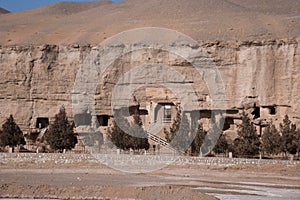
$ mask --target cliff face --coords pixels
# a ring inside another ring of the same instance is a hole
[[[36,117],[53,117],[60,106],[65,105],[70,113],[70,95],[76,74],[78,68],[84,57],[86,51],[88,52],[89,47],[74,48],[70,47],[54,46],[45,45],[43,46],[24,46],[2,47],[0,51],[1,89],[1,99],[0,104],[2,122],[9,114],[13,114],[17,122],[21,124],[24,129],[30,126],[35,126]]]
[[[224,82],[226,97],[226,108],[232,110],[250,107],[261,107],[261,119],[271,119],[280,121],[285,114],[289,114],[294,122],[298,123],[300,116],[300,51],[298,47],[300,38],[291,40],[232,42],[201,43],[202,45],[216,65]],[[94,47],[73,45],[44,45],[40,46],[0,46],[0,120],[1,124],[11,113],[23,130],[36,126],[36,118],[41,117],[53,118],[63,104],[69,115],[73,117],[72,102],[72,94],[76,77],[81,66]],[[136,65],[146,62],[162,63],[175,68],[188,78],[183,82],[178,81],[178,85],[192,83],[198,97],[202,110],[209,104],[209,91],[201,76],[195,75],[193,67],[181,58],[172,57],[164,52],[146,52],[144,57],[135,58]],[[120,58],[120,59],[111,65],[107,71],[97,82],[98,87],[95,93],[96,115],[101,114],[111,115],[111,93],[119,77],[129,69],[132,63],[128,62],[133,58]],[[152,89],[141,88],[136,93],[136,101],[140,102],[153,100],[159,94],[163,91],[159,86],[152,86]],[[123,47],[111,47],[110,51],[120,51]],[[172,99],[174,95],[169,91],[168,98]],[[168,79],[164,78],[162,83],[168,83]],[[148,76],[145,72],[145,81]]]

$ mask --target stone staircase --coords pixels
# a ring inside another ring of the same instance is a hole
[[[48,125],[47,127],[43,128],[39,134],[36,140],[38,141],[42,141],[45,134],[48,129]]]
[[[44,137],[48,129],[48,126],[42,129],[37,137],[33,146],[32,149],[33,150],[37,152],[43,152],[46,149],[42,150],[44,149],[41,149],[41,145],[43,145],[44,139]]]
[[[171,147],[167,141],[156,135],[155,134],[160,132],[164,127],[164,124],[162,123],[156,123],[158,122],[151,124],[145,127],[145,130],[148,135],[148,139],[149,139],[155,143],[161,145],[162,149],[165,153],[173,153],[177,151]]]

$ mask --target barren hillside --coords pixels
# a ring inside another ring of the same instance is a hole
[[[47,43],[56,44],[87,43],[96,44],[109,37],[115,34],[128,29],[152,26],[169,28],[177,30],[191,36],[197,40],[207,40],[211,41],[220,40],[256,40],[298,37],[300,34],[300,1],[296,0],[214,0],[150,0],[126,0],[125,2],[117,3],[104,2],[82,3],[58,3],[32,10],[4,15],[0,16],[0,44],[4,45],[21,44],[40,44]]]
[[[5,14],[9,13],[9,11],[5,9],[0,7],[0,14]]]

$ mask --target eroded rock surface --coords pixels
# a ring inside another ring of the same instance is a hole
[[[299,69],[300,63],[299,38],[299,39],[262,41],[201,43],[198,48],[204,48],[210,58],[215,64],[221,75],[226,90],[226,108],[231,110],[257,106],[261,108],[260,118],[265,119],[281,120],[284,114],[289,114],[294,122],[298,122],[300,115],[300,73]],[[0,51],[0,82],[1,88],[0,97],[1,123],[10,114],[14,115],[18,124],[25,130],[36,125],[36,120],[39,116],[52,118],[63,104],[71,117],[75,114],[72,109],[72,92],[74,92],[74,83],[79,70],[95,47],[87,45],[43,45],[41,46],[1,46]],[[185,60],[177,56],[171,55],[166,51],[148,50],[141,53],[142,56],[134,59],[129,55],[124,55],[109,66],[103,76],[97,80],[97,88],[95,92],[96,114],[104,114],[111,115],[111,93],[116,83],[125,72],[142,63],[149,63],[164,64],[182,73],[187,78],[176,84],[192,84],[196,93],[202,109],[209,107],[210,95],[207,85],[200,75],[195,73],[195,68]],[[136,91],[136,98],[140,103],[158,98],[163,98],[163,94],[156,91],[162,91],[159,86],[152,85],[152,89],[141,89]],[[118,47],[109,47],[109,52],[113,54],[127,47],[120,46]],[[162,77],[161,84],[168,84],[168,78]],[[101,51],[98,57],[94,61],[101,60]],[[170,91],[169,99],[175,98]],[[271,113],[270,108],[275,108],[275,112]],[[147,76],[142,78],[146,80]],[[158,94],[162,96],[157,98]]]

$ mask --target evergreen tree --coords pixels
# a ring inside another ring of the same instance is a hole
[[[108,136],[111,142],[119,148],[123,150],[127,150],[131,149],[136,150],[143,149],[148,150],[150,145],[149,146],[148,138],[147,134],[142,127],[142,122],[140,117],[138,114],[134,114],[133,117],[133,122],[134,123],[130,124],[127,119],[121,116],[120,113],[116,112],[115,117],[115,119],[111,128],[109,128],[108,132]],[[121,124],[117,125],[116,121]]]
[[[300,152],[300,129],[297,130],[296,141],[297,151],[298,157],[299,159],[300,154],[299,156]]]
[[[261,138],[262,144],[262,151],[266,153],[271,155],[273,154],[277,155],[281,150],[281,137],[278,130],[276,128],[271,122],[265,129],[263,134]]]
[[[18,125],[16,124],[12,115],[10,115],[8,119],[6,121],[2,126],[2,130],[0,133],[0,144],[3,148],[4,147],[8,145],[11,147],[14,147],[18,145],[25,145],[26,143],[22,132]]]
[[[207,132],[205,132],[203,128],[203,124],[201,122],[198,126],[196,133],[196,134],[193,141],[191,145],[191,152],[192,156],[199,156],[201,147],[204,141],[206,134],[207,136]]]
[[[131,124],[131,135],[133,135],[132,140],[133,138],[133,148],[134,150],[143,149],[148,150],[150,146],[149,142],[148,141],[148,135],[144,129],[142,128],[143,124],[140,115],[137,113],[136,112],[133,116],[133,124]]]
[[[182,114],[180,106],[176,106],[176,117],[174,118],[169,130],[169,132],[166,128],[164,129],[165,137],[166,141],[175,149],[179,152],[183,153],[187,153],[188,150],[192,143],[195,136],[195,132],[191,128],[190,122],[186,114]]]
[[[183,114],[182,117],[181,122],[178,124],[180,125],[176,134],[175,132],[172,141],[171,139],[170,145],[179,152],[186,153],[188,153],[187,152],[193,141],[194,137],[194,135],[191,130],[190,123],[188,119],[186,114]]]
[[[244,111],[241,116],[242,118],[242,122],[239,126],[238,124],[238,129],[237,134],[238,132],[238,138],[234,141],[235,147],[235,153],[241,156],[251,156],[251,157],[256,155],[259,153],[260,143],[259,138],[257,134],[255,126],[253,124],[248,116]]]
[[[173,123],[172,123],[169,131],[166,129],[164,129],[165,137],[166,141],[169,143],[173,140],[177,132],[178,132],[181,120],[181,110],[179,106],[177,106],[176,109],[176,117],[174,118]]]
[[[74,122],[69,123],[66,112],[64,107],[61,107],[59,113],[55,115],[55,118],[53,124],[50,124],[49,129],[45,136],[45,138],[48,143],[52,149],[57,150],[63,151],[65,149],[69,150],[73,148],[74,148],[77,143],[77,137],[74,133],[74,129],[75,125]]]
[[[283,123],[280,123],[280,131],[282,136],[282,140],[281,149],[285,154],[289,153],[294,155],[295,154],[297,153],[297,136],[296,125],[292,123],[289,119],[288,115],[285,115],[285,118],[283,119]]]
[[[215,121],[215,118],[212,118],[212,125],[210,129],[209,129],[205,140],[205,144],[201,150],[203,151],[201,152],[205,154],[212,153],[210,152],[214,149],[218,142],[220,137],[222,134],[222,130],[220,129]]]
[[[229,145],[224,134],[221,134],[215,146],[214,147],[213,151],[218,154],[222,153],[225,154],[229,147]]]
[[[111,126],[108,130],[108,137],[113,144],[117,146],[117,148],[125,150],[129,150],[130,148],[128,135],[118,126],[115,120],[113,122],[112,128]]]

